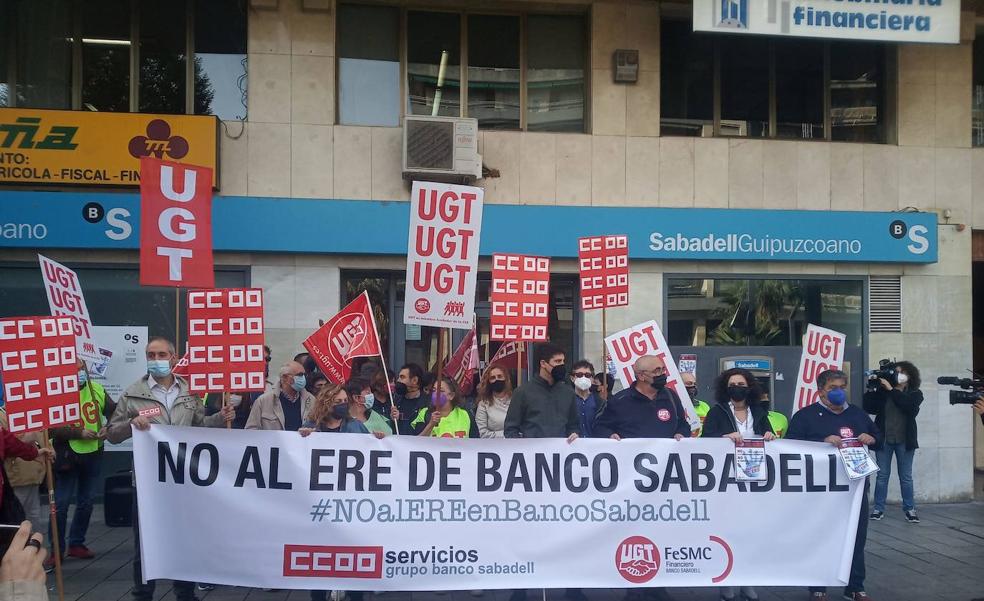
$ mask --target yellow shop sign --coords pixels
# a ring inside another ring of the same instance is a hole
[[[218,119],[212,116],[166,115],[25,109],[0,109],[0,183],[65,185],[139,186],[139,159],[145,156],[215,168],[218,161],[217,149]]]

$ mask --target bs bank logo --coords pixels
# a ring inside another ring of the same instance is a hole
[[[910,253],[918,255],[924,254],[929,248],[929,241],[926,236],[929,232],[928,228],[922,225],[912,225],[910,228],[903,220],[894,220],[889,227],[889,232],[892,237],[896,239],[908,238],[909,242],[907,249]]]
[[[718,17],[718,21],[714,26],[719,28],[740,29],[748,29],[748,0],[719,0],[720,4],[720,11]]]
[[[660,566],[659,550],[653,542],[647,538],[640,536],[633,536],[624,540],[617,548],[615,559],[616,568],[622,577],[635,584],[640,584],[650,581],[657,573]]]

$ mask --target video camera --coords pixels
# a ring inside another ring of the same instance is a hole
[[[880,359],[878,369],[866,371],[867,380],[866,381],[866,391],[873,391],[878,390],[881,386],[879,379],[884,378],[893,387],[898,384],[897,377],[898,372],[896,363],[888,359]]]
[[[961,378],[949,376],[942,376],[937,378],[937,383],[941,385],[957,386],[965,390],[971,390],[974,392],[967,392],[960,390],[951,390],[949,394],[949,402],[951,405],[960,404],[966,404],[973,405],[984,393],[984,378],[980,378],[975,374],[973,378]]]

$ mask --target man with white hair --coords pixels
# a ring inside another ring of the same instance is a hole
[[[244,429],[267,430],[298,431],[310,412],[315,402],[315,397],[306,390],[307,383],[304,366],[296,361],[289,361],[280,367],[278,385],[274,390],[270,390],[259,396],[254,402]]]

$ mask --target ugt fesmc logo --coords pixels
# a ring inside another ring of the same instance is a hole
[[[303,545],[284,545],[283,577],[336,578],[351,578],[378,579],[382,577],[383,547],[361,546],[325,546]]]
[[[353,349],[360,349],[366,341],[367,333],[366,321],[362,313],[352,313],[352,314],[344,316],[335,323],[328,333],[329,353],[336,364],[340,364],[348,362]]]
[[[635,584],[640,584],[650,581],[657,573],[660,566],[659,550],[653,542],[646,537],[638,536],[633,536],[623,540],[616,550],[615,562],[616,568],[622,577]]]

